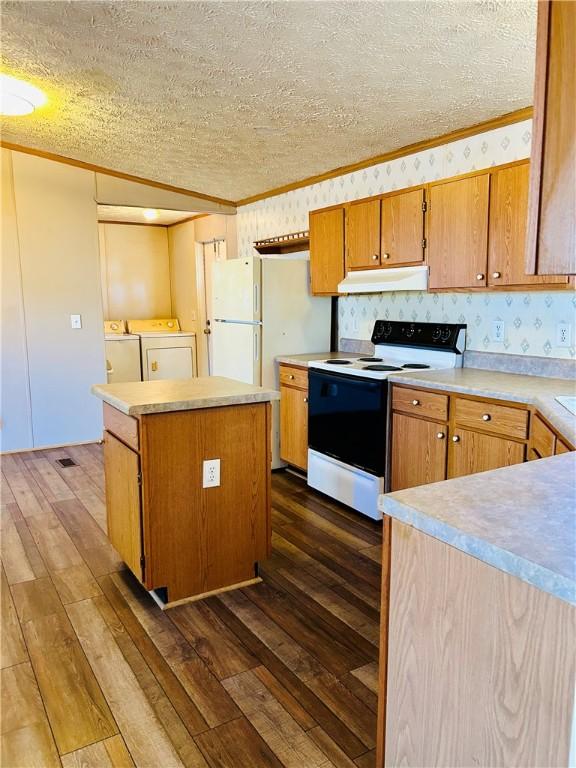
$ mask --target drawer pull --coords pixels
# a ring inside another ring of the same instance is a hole
[[[440,439],[444,439],[445,437],[445,433],[443,432],[438,432],[437,434],[437,438]]]
[[[476,280],[479,281],[484,280],[484,276],[485,277],[483,273],[480,273],[476,274]]]
[[[460,441],[460,436],[456,435],[455,434],[452,438],[452,442],[456,443]]]
[[[420,401],[418,399],[415,399],[411,401],[413,406],[418,406],[420,405]]]
[[[290,380],[294,380],[295,378],[296,377],[292,374],[290,374],[289,377]]]
[[[482,420],[486,422],[487,422],[491,421],[491,415],[489,414],[485,414],[482,416]]]

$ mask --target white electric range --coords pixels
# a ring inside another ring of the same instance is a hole
[[[376,320],[372,336],[375,351],[373,356],[356,356],[310,361],[309,366],[308,423],[308,485],[374,519],[381,519],[376,499],[386,489],[388,430],[388,379],[401,372],[462,367],[466,326],[460,324],[418,323]]]

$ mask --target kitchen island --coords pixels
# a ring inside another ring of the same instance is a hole
[[[565,454],[384,495],[378,500],[390,538],[383,602],[381,669],[378,766],[435,766],[565,766],[570,764],[570,745],[574,738],[576,634],[576,453]]]
[[[220,377],[94,385],[91,392],[103,401],[105,470],[108,535],[125,564],[163,607],[251,583],[258,578],[258,561],[267,557],[270,551],[271,401],[278,398],[278,392]]]

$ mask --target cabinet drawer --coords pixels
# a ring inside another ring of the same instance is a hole
[[[103,414],[104,426],[106,430],[117,437],[127,445],[137,451],[139,451],[139,424],[138,420],[119,411],[108,404],[104,402],[103,407]]]
[[[448,416],[448,396],[423,390],[404,388],[393,386],[393,409],[399,411],[414,415],[418,415],[441,420],[447,420]]]
[[[528,412],[521,409],[479,401],[468,400],[461,398],[455,398],[455,420],[457,424],[474,428],[479,428],[487,432],[505,435],[519,439],[527,438],[528,420]]]
[[[298,368],[290,366],[280,365],[280,383],[286,385],[296,387],[307,390],[308,388],[308,370],[305,368]]]
[[[539,458],[544,458],[554,455],[555,451],[556,437],[554,432],[540,419],[538,415],[534,415],[531,427],[530,439],[531,449],[536,453]]]

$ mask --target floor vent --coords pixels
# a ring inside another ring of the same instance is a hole
[[[56,463],[63,467],[68,467],[77,466],[77,463],[72,459],[68,457],[56,460]]]

